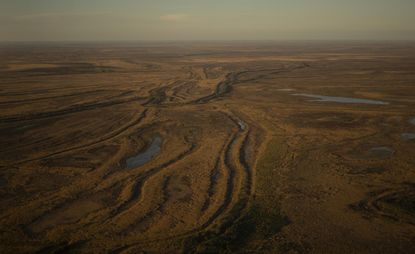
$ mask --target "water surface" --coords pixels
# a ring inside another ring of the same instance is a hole
[[[143,165],[155,157],[161,150],[162,140],[161,138],[157,136],[152,141],[150,145],[145,151],[133,156],[128,158],[126,161],[126,166],[128,169],[138,167]]]
[[[312,94],[304,93],[297,93],[291,95],[307,97],[311,98],[315,98],[317,100],[312,100],[310,101],[323,102],[333,102],[340,103],[359,104],[367,104],[384,105],[388,105],[389,103],[387,102],[375,100],[356,98],[348,97],[344,97],[328,96]]]
[[[241,130],[245,130],[246,129],[246,125],[245,122],[244,122],[240,120],[238,120],[238,124]]]
[[[402,133],[401,136],[402,139],[406,141],[408,141],[415,140],[415,133]]]

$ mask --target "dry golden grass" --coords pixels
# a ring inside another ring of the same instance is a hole
[[[32,51],[24,47],[5,47],[0,64],[0,142],[0,205],[0,248],[2,253],[142,253],[221,253],[410,253],[414,251],[415,229],[415,140],[402,140],[401,133],[415,133],[415,86],[415,47],[403,44],[326,44],[293,44],[239,44],[234,47],[202,44],[186,48],[167,45],[157,47],[96,45],[85,50],[84,45],[39,47]],[[388,102],[384,105],[320,102],[313,98],[293,95],[297,93],[359,98]],[[129,164],[135,155],[145,161],[134,165]]]

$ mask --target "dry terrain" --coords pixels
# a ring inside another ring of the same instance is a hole
[[[415,253],[415,48],[413,43],[326,42],[242,43],[195,43],[45,44],[2,44],[0,50],[0,253]]]

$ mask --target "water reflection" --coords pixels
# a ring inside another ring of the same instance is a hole
[[[384,105],[388,105],[389,103],[387,102],[375,100],[356,98],[346,97],[326,96],[313,94],[303,93],[297,93],[291,95],[313,98],[317,99],[318,100],[313,100],[311,101],[324,102],[333,102],[340,103],[359,104],[367,104]]]
[[[401,136],[402,139],[406,141],[408,141],[415,140],[415,133],[402,133]]]
[[[161,138],[157,136],[153,140],[150,145],[145,151],[138,154],[127,159],[126,162],[126,166],[128,169],[138,167],[143,165],[149,161],[157,155],[161,150],[162,140]]]

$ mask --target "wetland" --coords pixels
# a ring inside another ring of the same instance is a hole
[[[155,43],[67,43],[0,45],[0,207],[0,248],[2,253],[349,253],[415,253],[415,228],[414,199],[415,174],[414,119],[415,97],[415,48],[412,43],[396,42],[381,43],[359,42],[255,42],[233,43],[217,42]]]

